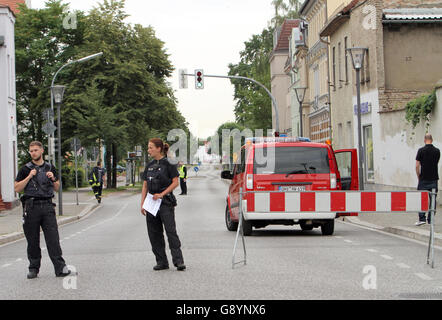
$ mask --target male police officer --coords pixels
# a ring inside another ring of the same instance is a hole
[[[54,266],[56,277],[65,277],[71,273],[62,257],[62,252],[59,241],[58,227],[56,219],[54,206],[52,202],[54,195],[54,190],[58,191],[60,185],[55,168],[50,164],[43,160],[44,149],[40,142],[34,141],[29,145],[29,150],[32,160],[19,170],[15,184],[15,190],[18,194],[24,190],[24,195],[22,199],[24,206],[23,225],[24,232],[28,243],[27,252],[30,263],[27,278],[32,279],[36,278],[39,272],[41,261],[40,236],[40,226],[43,230],[48,251],[50,257]]]
[[[105,172],[103,168],[101,168],[101,163],[102,162],[98,161],[97,166],[93,168],[91,173],[89,177],[89,183],[92,187],[93,191],[98,202],[99,203],[101,203],[101,201],[103,186]]]

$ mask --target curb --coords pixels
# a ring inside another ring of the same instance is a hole
[[[80,220],[100,206],[97,204],[89,204],[79,215],[66,218],[64,218],[57,220],[58,227],[59,226],[61,226]],[[16,232],[11,234],[0,236],[0,246],[5,244],[19,240],[24,238],[25,237],[24,232]]]
[[[343,217],[343,221],[373,229],[379,230],[385,232],[393,234],[428,243],[430,239],[430,232],[426,230],[417,230],[407,227],[395,226],[397,227],[384,227],[365,222],[356,217]],[[434,233],[434,244],[437,246],[442,246],[442,234],[438,233]]]

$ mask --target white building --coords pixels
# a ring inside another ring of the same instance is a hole
[[[0,210],[10,208],[12,203],[18,198],[14,191],[14,180],[17,174],[17,143],[16,98],[15,73],[15,56],[14,33],[15,15],[8,6],[0,4]]]

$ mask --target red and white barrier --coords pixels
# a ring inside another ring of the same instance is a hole
[[[337,212],[341,213],[364,212],[416,212],[429,210],[429,193],[425,191],[401,192],[381,192],[359,191],[317,191],[315,192],[248,192],[245,196],[246,202],[244,211],[248,213],[258,213],[309,212],[328,213]]]

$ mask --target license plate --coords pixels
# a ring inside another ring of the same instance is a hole
[[[306,187],[304,186],[279,186],[279,191],[286,192],[299,192],[306,191]]]

